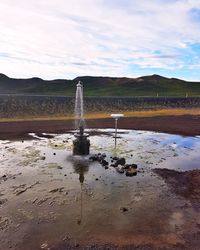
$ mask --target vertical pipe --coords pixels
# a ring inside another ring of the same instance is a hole
[[[117,124],[118,118],[115,118],[115,149],[117,145]]]
[[[81,183],[81,206],[80,219],[80,223],[81,225],[83,214],[83,183]]]

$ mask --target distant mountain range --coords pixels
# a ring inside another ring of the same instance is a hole
[[[58,80],[45,80],[36,77],[27,79],[18,79],[10,78],[3,74],[0,74],[0,94],[12,94],[35,95],[59,95],[74,96],[75,92],[76,85],[80,79],[84,86],[84,94],[88,96],[158,96],[186,96],[184,95],[193,96],[200,96],[200,82],[191,82],[178,79],[174,78],[167,78],[162,76],[156,75],[145,76],[137,78],[128,78],[124,77],[120,78],[110,77],[100,77],[86,76],[78,77],[72,80],[56,79]]]

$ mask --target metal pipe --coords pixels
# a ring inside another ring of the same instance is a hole
[[[115,149],[117,145],[117,126],[118,118],[115,118]]]

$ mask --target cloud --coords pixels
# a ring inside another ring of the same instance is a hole
[[[200,41],[199,22],[199,0],[173,0],[169,1],[163,0],[145,0],[141,1],[131,0],[77,0],[71,1],[57,0],[1,0],[0,5],[0,71],[11,76],[22,77],[39,76],[47,79],[54,78],[71,78],[81,75],[102,75],[125,76],[135,76],[149,72],[149,68],[156,71],[167,70],[168,74],[176,73],[175,68],[183,69],[178,73],[184,77],[184,69],[189,68],[188,64],[189,56],[191,65],[197,65],[197,48],[192,47]]]
[[[192,21],[197,22],[199,25],[200,21],[200,8],[193,8],[191,9],[190,9],[189,13],[188,11],[189,17],[190,17]]]

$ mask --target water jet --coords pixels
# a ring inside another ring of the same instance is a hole
[[[79,80],[79,83],[77,85],[76,91],[75,108],[75,129],[79,131],[75,135],[76,139],[73,142],[73,155],[88,155],[89,153],[90,145],[90,141],[88,138],[89,135],[85,133],[84,134],[85,125],[84,114],[83,95],[83,86]]]

